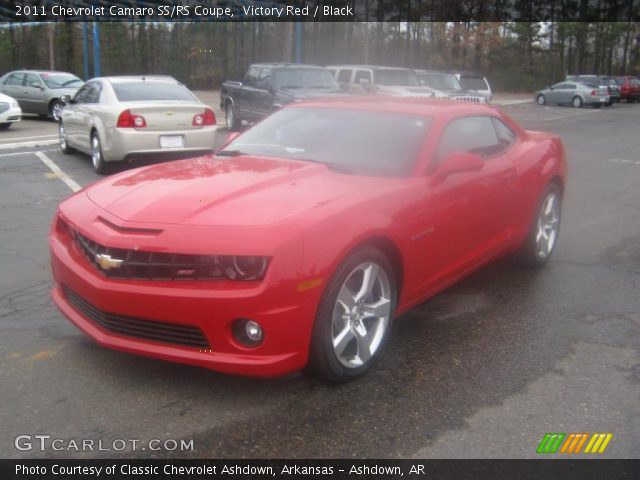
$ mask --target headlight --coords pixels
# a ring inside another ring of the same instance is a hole
[[[10,104],[11,106],[11,108],[18,108],[19,106],[18,102],[15,100],[11,100]]]
[[[269,262],[270,258],[261,256],[222,256],[221,260],[224,276],[231,280],[260,280],[264,278]]]

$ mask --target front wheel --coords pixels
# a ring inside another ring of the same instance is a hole
[[[546,98],[543,94],[539,94],[536,99],[537,104],[541,106],[546,104]]]
[[[103,175],[108,173],[108,166],[103,157],[100,139],[96,131],[91,135],[91,158],[93,167],[95,172],[99,174]]]
[[[227,128],[231,131],[238,131],[241,126],[241,120],[237,114],[237,111],[232,103],[228,103],[225,108],[225,120]]]
[[[50,112],[50,116],[54,121],[59,122],[60,120],[62,110],[64,106],[64,104],[58,100],[53,100],[55,101],[51,102],[49,112]]]
[[[554,250],[556,245],[559,232],[561,215],[561,192],[559,187],[555,184],[550,184],[545,189],[538,207],[537,213],[526,241],[519,252],[519,256],[523,263],[533,266],[541,266],[546,264]]]
[[[11,125],[10,121],[9,123],[0,123],[0,130],[4,130],[8,129]]]
[[[576,108],[581,108],[583,104],[581,97],[577,96],[575,96],[572,101],[572,105]]]
[[[321,300],[315,321],[310,349],[308,370],[317,375],[334,382],[344,382],[357,378],[365,373],[380,355],[389,335],[392,323],[397,291],[392,267],[386,256],[375,247],[363,247],[351,255],[340,265],[328,284]]]
[[[74,149],[69,146],[64,125],[63,126],[62,120],[59,124],[59,143],[61,150],[64,154],[68,154],[73,153]]]

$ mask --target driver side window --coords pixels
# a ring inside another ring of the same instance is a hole
[[[446,127],[441,137],[436,156],[436,165],[449,155],[455,152],[464,152],[473,153],[481,156],[487,158],[497,154],[505,148],[505,144],[499,140],[492,118],[488,116],[470,116],[453,120]]]

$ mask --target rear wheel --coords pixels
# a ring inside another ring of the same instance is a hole
[[[631,97],[628,97],[627,99],[627,103],[633,103],[635,102],[635,98]]]
[[[0,123],[0,130],[4,130],[8,129],[11,125],[11,123]]]
[[[580,108],[583,106],[583,102],[581,98],[582,97],[576,96],[572,99],[572,105],[576,108]]]
[[[104,160],[102,152],[101,143],[97,132],[94,132],[91,137],[91,158],[94,169],[96,173],[103,175],[108,173],[109,168],[108,164]]]
[[[550,184],[544,191],[537,212],[526,241],[519,252],[519,256],[523,263],[533,266],[541,266],[546,264],[554,250],[556,245],[559,232],[561,215],[561,192],[559,187],[555,184]]]
[[[539,94],[536,99],[537,104],[540,105],[545,105],[546,103],[546,98],[543,94]]]
[[[373,247],[364,247],[355,252],[340,265],[328,284],[321,300],[314,326],[310,349],[308,370],[317,375],[334,382],[344,382],[357,378],[366,372],[380,355],[389,335],[395,310],[396,292],[395,280],[390,262],[381,251]]]
[[[225,119],[228,130],[232,131],[236,131],[240,129],[241,125],[241,120],[238,115],[236,109],[230,101],[225,108]]]

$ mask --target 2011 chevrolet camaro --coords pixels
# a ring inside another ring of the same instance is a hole
[[[336,382],[361,376],[381,354],[394,318],[496,257],[514,252],[531,265],[545,264],[556,246],[566,174],[565,153],[559,137],[544,133],[524,130],[500,110],[489,106],[448,101],[365,97],[303,102],[288,106],[232,140],[215,155],[145,167],[115,175],[78,192],[60,205],[52,227],[50,241],[54,279],[53,298],[64,314],[83,331],[104,346],[133,353],[249,376],[276,376],[306,368]]]

